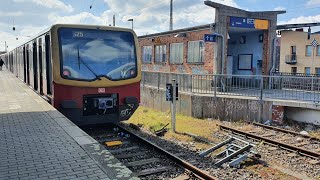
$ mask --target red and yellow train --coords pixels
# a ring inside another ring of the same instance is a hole
[[[53,106],[78,125],[103,123],[120,121],[129,119],[139,105],[140,97],[141,63],[139,59],[140,53],[136,34],[130,29],[119,28],[107,26],[100,26],[57,24],[44,31],[24,44],[5,54],[0,56],[5,62],[6,67],[19,78],[32,88],[36,92],[51,103]]]

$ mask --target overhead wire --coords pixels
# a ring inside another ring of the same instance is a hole
[[[169,0],[161,0],[155,3],[154,2],[150,3],[145,6],[144,6],[141,8],[137,9],[127,12],[126,11],[124,15],[123,13],[123,16],[128,15],[132,13],[138,12],[144,9],[152,7],[155,7],[162,4],[167,1],[169,2]],[[93,4],[95,1],[96,0],[92,0],[92,3],[90,4],[89,9],[93,9]]]
[[[165,1],[167,0],[163,1],[159,1],[156,3],[150,3],[150,4],[143,7],[142,8],[127,12],[126,13],[125,15],[127,15],[131,13],[140,11],[140,10],[152,7],[157,6],[163,3],[163,2],[167,2]],[[167,1],[170,2],[168,0]]]
[[[313,9],[320,8],[320,6],[311,6],[302,8],[301,6],[297,6],[292,8],[286,9],[282,9],[287,12],[286,13],[286,14],[291,13],[295,13],[297,12],[292,10],[294,10],[301,9],[299,10],[308,9]],[[320,2],[318,3],[311,4],[314,5],[318,5],[316,4],[320,5]]]

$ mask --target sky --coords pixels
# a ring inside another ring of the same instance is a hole
[[[116,26],[131,28],[131,23],[127,20],[132,18],[135,32],[139,35],[142,35],[165,31],[169,30],[169,8],[170,0],[0,0],[0,51],[4,50],[6,41],[9,50],[25,42],[26,40],[52,25],[58,23],[86,24],[105,25],[112,24],[112,16],[115,15],[116,19]],[[320,22],[320,0],[223,0],[211,0],[216,2],[235,7],[250,11],[259,11],[286,10],[288,13],[278,16],[278,24],[297,23]],[[190,27],[214,22],[214,9],[205,5],[203,0],[173,0],[173,29]],[[320,30],[320,28],[313,28],[313,30]],[[17,29],[13,32],[13,26]]]

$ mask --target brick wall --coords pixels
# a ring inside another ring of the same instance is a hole
[[[216,43],[205,43],[204,56],[204,62],[196,64],[187,63],[188,46],[188,42],[191,41],[203,40],[205,34],[211,33],[208,28],[204,30],[200,30],[191,32],[186,32],[186,37],[174,37],[177,33],[151,37],[139,38],[139,42],[141,50],[141,61],[143,56],[142,49],[143,46],[153,46],[152,62],[150,64],[142,63],[142,70],[152,71],[169,72],[181,73],[202,74],[213,74],[214,47]],[[170,43],[180,43],[182,42],[184,43],[183,52],[183,64],[170,64]],[[166,63],[155,63],[155,45],[166,45]],[[160,43],[159,40],[156,44],[155,39],[159,37]]]
[[[278,123],[282,123],[284,118],[284,106],[280,106],[274,105],[272,107],[272,120],[278,122]]]

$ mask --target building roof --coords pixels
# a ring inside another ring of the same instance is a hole
[[[258,13],[271,14],[282,14],[287,12],[285,11],[246,11],[242,9],[237,8],[229,6],[214,2],[207,0],[205,0],[204,3],[205,5],[218,9],[222,8],[224,9],[233,11],[234,10],[241,11],[245,13],[252,14]]]
[[[318,23],[307,23],[293,24],[289,24],[277,25],[277,30],[287,29],[294,28],[310,27],[316,26],[320,26],[320,22],[316,22]]]
[[[318,32],[314,32],[311,34],[320,34],[320,31],[316,31]]]
[[[214,27],[215,25],[215,23],[211,23],[213,24],[208,24],[197,26],[185,28],[179,29],[168,31],[157,33],[151,34],[140,36],[138,37],[141,38],[145,38],[157,36],[162,36],[170,34],[179,33],[194,31],[206,29],[210,29],[210,26]]]
[[[193,31],[205,29],[210,29],[210,26],[214,27],[215,25],[215,23],[211,23],[213,24],[208,24],[197,26],[185,28],[173,30],[172,31],[168,31],[157,33],[145,35],[139,36],[139,38],[144,38],[158,36],[162,36],[170,34],[187,32],[189,31]],[[286,29],[295,28],[307,27],[320,26],[320,22],[318,23],[310,23],[292,24],[287,24],[277,25],[276,29],[278,30],[282,30]],[[315,32],[312,34],[320,34],[320,30],[319,32]]]

